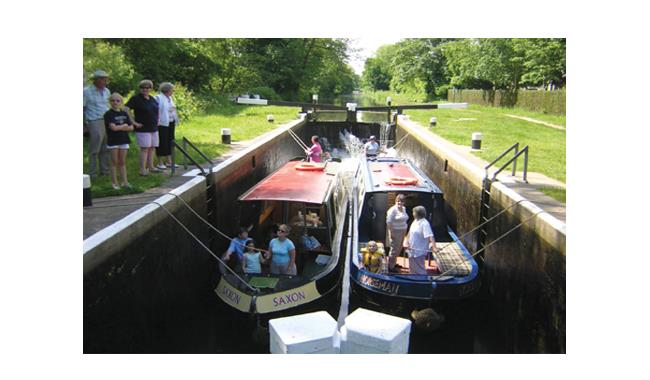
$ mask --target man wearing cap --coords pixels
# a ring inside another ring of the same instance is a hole
[[[379,152],[379,145],[376,140],[376,137],[373,135],[371,135],[368,141],[364,146],[365,153],[368,158],[375,158]]]
[[[106,87],[109,76],[104,70],[97,70],[92,74],[93,84],[84,88],[83,93],[83,105],[84,123],[89,132],[90,138],[88,149],[89,153],[88,166],[88,174],[92,177],[97,177],[97,162],[99,157],[99,167],[101,175],[108,175],[109,171],[109,157],[107,147],[107,140],[103,116],[109,109],[108,101],[110,94],[110,90]]]

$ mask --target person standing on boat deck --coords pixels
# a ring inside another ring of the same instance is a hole
[[[176,108],[172,96],[174,89],[174,85],[168,82],[164,82],[159,87],[160,93],[156,96],[159,106],[158,126],[159,138],[159,145],[156,149],[156,154],[158,158],[158,163],[157,168],[163,170],[174,165],[177,169],[178,165],[172,163],[171,153],[173,142],[175,139],[175,129],[178,123],[178,117]]]
[[[93,84],[83,89],[83,110],[84,126],[89,132],[90,138],[88,148],[89,153],[88,162],[88,173],[93,179],[98,175],[97,167],[99,159],[99,172],[103,175],[109,174],[109,154],[106,143],[107,139],[104,119],[104,115],[109,109],[109,101],[110,91],[106,86],[110,77],[104,70],[97,70],[92,74]]]
[[[262,274],[261,265],[264,261],[263,257],[259,250],[255,249],[255,247],[253,239],[249,239],[246,244],[246,250],[244,253],[242,263],[242,268],[244,273],[257,274]]]
[[[404,238],[407,232],[409,216],[404,206],[405,200],[405,196],[402,194],[398,194],[395,199],[395,204],[387,210],[386,222],[388,235],[388,240],[390,247],[388,266],[390,271],[394,270],[396,266],[396,260],[401,252]]]
[[[310,162],[321,162],[321,158],[322,148],[319,142],[319,137],[315,135],[311,137],[312,146],[308,149],[304,150],[308,157],[309,161]]]
[[[158,101],[150,95],[153,85],[152,81],[144,79],[139,84],[139,94],[132,96],[126,104],[127,110],[134,112],[135,120],[133,124],[135,128],[135,132],[137,144],[141,148],[139,160],[140,164],[140,176],[146,176],[151,172],[161,172],[161,170],[154,167],[153,162],[154,148],[159,147],[158,120],[158,116],[159,108]]]
[[[369,138],[368,142],[364,145],[364,149],[366,156],[370,158],[374,158],[378,155],[380,147],[376,140],[376,136],[372,135]]]
[[[426,274],[426,270],[425,263],[428,251],[438,252],[433,232],[429,223],[426,218],[426,209],[422,206],[417,206],[413,208],[413,216],[415,220],[411,223],[406,242],[406,246],[409,251],[409,268],[411,274]]]
[[[237,262],[241,265],[243,259],[244,253],[247,242],[249,240],[248,235],[248,229],[243,226],[239,228],[238,236],[232,239],[227,251],[223,254],[222,259],[227,262],[231,259],[234,252]]]
[[[281,274],[296,275],[297,271],[295,263],[296,255],[296,251],[294,243],[289,239],[287,237],[290,229],[286,224],[281,224],[278,229],[278,237],[271,240],[269,246],[269,250],[271,262],[270,269],[271,274]]]

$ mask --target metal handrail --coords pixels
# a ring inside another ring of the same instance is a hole
[[[528,183],[527,178],[527,174],[528,152],[528,146],[525,146],[523,149],[516,154],[498,170],[493,174],[492,180],[494,181],[495,180],[497,175],[511,163],[514,161],[515,163],[513,166],[513,177],[514,175],[514,170],[516,163],[517,158],[522,154],[524,154],[524,160],[523,179],[525,183]]]
[[[201,171],[202,175],[206,175],[204,168],[195,160],[189,155],[189,153],[174,140],[173,143],[174,147],[178,149],[184,156],[187,159]],[[188,145],[195,151],[210,164],[210,173],[214,167],[214,163],[202,152],[193,144],[187,138],[183,137],[182,141],[185,148]],[[172,176],[173,174],[175,165],[172,165]],[[171,162],[174,163],[174,161]]]
[[[485,175],[486,179],[489,176],[488,169],[512,150],[515,149],[515,155],[518,153],[519,143],[517,142],[505,151],[495,159],[487,165],[485,167]],[[514,176],[515,175],[516,165],[516,161],[513,167],[513,171],[512,175]]]

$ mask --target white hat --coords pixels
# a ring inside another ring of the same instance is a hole
[[[97,70],[92,74],[91,79],[95,79],[104,77],[107,78],[109,77],[108,73],[102,70]]]

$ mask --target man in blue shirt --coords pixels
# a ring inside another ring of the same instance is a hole
[[[90,137],[88,148],[89,155],[88,164],[88,174],[92,177],[96,177],[97,173],[97,161],[99,158],[99,167],[101,175],[108,175],[109,171],[109,158],[107,146],[107,140],[104,122],[104,114],[109,110],[109,102],[110,90],[106,87],[109,76],[104,70],[97,70],[92,76],[93,84],[83,89],[83,105],[84,125],[87,127]]]
[[[222,258],[225,262],[229,261],[233,253],[235,254],[237,261],[234,268],[240,268],[243,258],[244,253],[246,246],[247,241],[249,240],[248,235],[248,229],[245,227],[240,227],[239,231],[238,236],[232,239],[227,251],[223,254]]]

